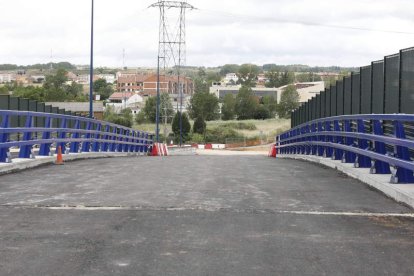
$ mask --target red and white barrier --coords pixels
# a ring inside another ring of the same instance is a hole
[[[152,149],[151,156],[168,156],[168,149],[166,144],[162,143],[153,143],[153,147]]]

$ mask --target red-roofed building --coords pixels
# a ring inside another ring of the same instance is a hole
[[[117,87],[117,92],[137,92],[144,97],[155,96],[157,92],[157,75],[155,74],[148,75],[142,74],[122,74],[118,76]],[[160,92],[163,93],[173,94],[177,94],[178,88],[178,76],[164,76],[160,75]],[[184,96],[185,95],[192,95],[194,91],[193,83],[191,79],[186,77],[181,77],[180,82],[182,86]]]
[[[114,103],[121,103],[126,100],[128,99],[136,93],[133,92],[114,92],[109,98],[109,102]]]
[[[143,88],[143,84],[144,82],[148,77],[148,75],[138,74],[130,74],[122,75],[122,74],[118,77],[117,84],[117,91],[120,92],[142,92]]]

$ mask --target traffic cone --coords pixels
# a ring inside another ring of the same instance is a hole
[[[158,152],[157,143],[153,143],[152,152],[151,151],[151,156],[158,156]]]
[[[276,147],[276,143],[275,145],[272,145],[272,148],[271,157],[276,158],[277,151]]]
[[[57,157],[55,164],[58,165],[63,165],[64,163],[63,159],[61,146],[58,146],[58,150]]]

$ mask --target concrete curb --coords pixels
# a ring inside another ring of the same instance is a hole
[[[340,171],[351,177],[356,179],[380,191],[389,197],[399,202],[414,208],[414,184],[390,184],[390,175],[370,174],[369,169],[365,168],[355,168],[351,163],[343,163],[339,160],[334,160],[317,156],[305,155],[295,155],[279,154],[276,158],[281,158],[301,160],[317,163]]]
[[[36,156],[35,159],[30,159],[14,158],[11,163],[0,163],[0,175],[11,173],[33,168],[40,166],[49,164],[53,164],[56,160],[56,155],[52,156]],[[105,158],[114,157],[122,157],[137,156],[139,155],[144,156],[143,153],[126,153],[104,152],[92,152],[88,153],[72,153],[63,155],[63,161],[71,161],[87,159]]]
[[[189,147],[185,147],[181,148],[177,147],[170,147],[169,146],[168,151],[169,156],[183,156],[196,155],[196,151],[195,148]]]

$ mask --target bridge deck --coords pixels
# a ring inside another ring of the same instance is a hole
[[[79,161],[59,166],[49,166],[14,174],[0,176],[0,275],[85,275],[119,274],[132,275],[282,275],[361,274],[366,275],[399,274],[413,275],[414,219],[408,217],[412,210],[397,203],[357,181],[344,176],[338,172],[305,162],[290,160],[277,160],[256,156],[179,156],[166,158],[117,158]]]

